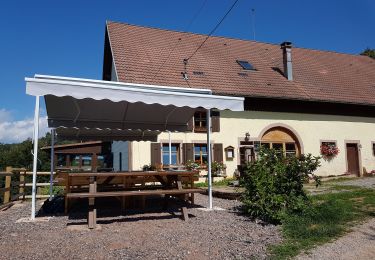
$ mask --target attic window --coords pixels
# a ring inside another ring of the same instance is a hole
[[[255,70],[252,64],[251,65],[248,61],[242,60],[236,60],[237,63],[245,70]]]
[[[193,74],[199,76],[203,76],[204,74],[204,72],[200,71],[193,71]]]

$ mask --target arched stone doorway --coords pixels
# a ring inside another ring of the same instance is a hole
[[[265,131],[261,137],[261,144],[263,147],[272,148],[279,151],[285,156],[299,156],[301,153],[301,145],[296,135],[290,130],[284,127],[280,126],[269,128],[269,129]]]

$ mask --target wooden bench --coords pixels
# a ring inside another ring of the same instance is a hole
[[[96,224],[96,217],[95,198],[106,197],[115,197],[122,198],[122,209],[125,209],[125,197],[138,196],[142,198],[141,201],[142,208],[144,208],[145,200],[145,196],[164,195],[166,204],[169,197],[172,196],[182,198],[186,201],[187,194],[190,194],[189,201],[194,204],[194,193],[202,193],[202,190],[194,188],[194,177],[193,173],[183,172],[178,173],[174,172],[150,173],[139,172],[141,173],[106,173],[102,174],[94,173],[73,174],[73,173],[68,174],[64,181],[66,185],[65,204],[66,214],[69,207],[68,204],[69,199],[87,198],[89,203],[88,222],[89,228],[95,228]],[[184,221],[188,219],[187,209],[184,206],[181,208]],[[162,185],[145,185],[145,181],[151,181],[160,183]],[[71,189],[75,185],[80,186],[79,189]],[[88,192],[81,189],[88,186]],[[98,191],[98,185],[102,190]]]
[[[115,197],[140,196],[161,195],[180,195],[194,193],[201,193],[205,192],[204,190],[200,189],[181,189],[183,190],[176,189],[172,189],[170,190],[146,190],[124,191],[118,191],[100,192],[96,192],[92,193],[88,192],[84,193],[70,193],[66,194],[67,199],[68,198],[88,198],[109,197]]]

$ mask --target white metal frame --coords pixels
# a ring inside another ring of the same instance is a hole
[[[32,192],[32,203],[31,216],[31,220],[35,220],[36,200],[36,182],[37,172],[38,148],[39,128],[39,120],[40,100],[40,96],[36,96],[35,106],[34,117],[34,124],[33,143],[34,147],[33,148],[33,163]]]
[[[50,186],[49,191],[50,195],[49,197],[49,201],[51,201],[53,197],[53,181],[54,165],[55,164],[54,159],[54,153],[55,135],[55,129],[51,129],[51,143],[50,160]]]
[[[208,108],[206,112],[207,128],[207,147],[208,163],[207,167],[208,183],[208,191],[209,203],[208,208],[211,209],[213,208],[212,189],[212,185],[211,166],[212,159],[211,150],[211,118],[210,111]]]
[[[172,150],[171,135],[171,131],[168,131],[169,141],[169,166],[171,166],[172,162]]]
[[[60,96],[70,96],[77,99],[90,98],[99,100],[108,99],[114,102],[122,101],[135,102],[142,102],[146,104],[150,104],[157,103],[161,105],[173,105],[177,107],[181,107],[186,106],[192,108],[205,108],[207,115],[207,143],[208,163],[207,167],[208,175],[208,191],[209,195],[208,208],[212,210],[212,189],[211,166],[212,157],[211,142],[211,118],[210,114],[211,108],[216,108],[221,110],[228,109],[235,111],[243,111],[243,104],[244,98],[212,95],[211,90],[203,89],[193,89],[136,84],[109,82],[104,81],[48,76],[42,76],[38,75],[34,79],[26,78],[26,93],[36,97],[34,119],[34,129],[33,138],[34,142],[33,153],[33,171],[32,200],[31,219],[35,220],[36,188],[37,165],[38,157],[39,118],[40,96],[51,95]],[[51,159],[51,172],[50,193],[52,196],[52,177],[54,165],[53,147],[54,145],[54,130],[52,130]],[[169,161],[171,165],[171,137],[169,132]]]

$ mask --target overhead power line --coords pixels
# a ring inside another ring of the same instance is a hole
[[[205,43],[210,37],[218,28],[225,19],[229,14],[235,6],[239,0],[235,0],[234,2],[225,14],[217,24],[211,31],[207,36],[205,39],[199,46],[188,58],[183,61],[186,62],[190,60],[198,51]]]
[[[163,67],[164,67],[164,65],[169,59],[171,55],[175,50],[178,46],[182,40],[180,37],[174,46],[168,54],[166,58],[159,67],[156,71],[153,78],[155,79],[155,78]],[[203,9],[208,1],[209,0],[204,0],[198,11],[197,11],[188,24],[184,31],[188,31]]]
[[[193,17],[188,25],[185,30],[186,31],[188,31],[189,30],[191,26],[199,15],[205,6],[208,0],[204,0],[204,1],[199,9]]]

